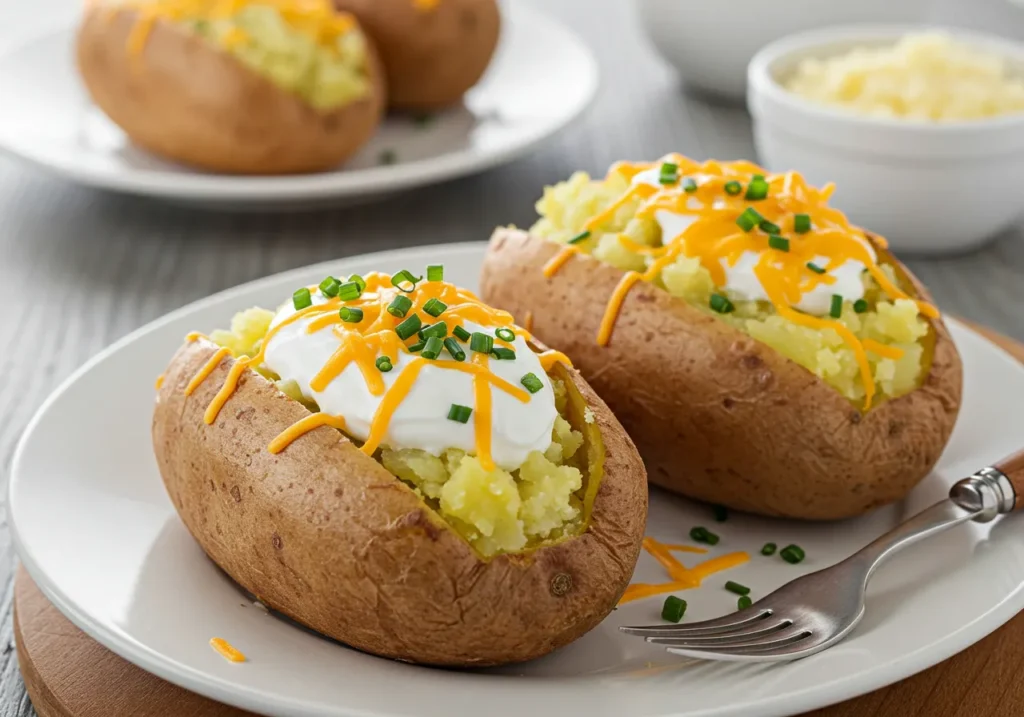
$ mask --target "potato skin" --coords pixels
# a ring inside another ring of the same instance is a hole
[[[489,64],[498,42],[501,20],[497,0],[439,0],[435,7],[428,9],[417,8],[414,0],[334,0],[335,6],[354,15],[377,45],[386,72],[390,107],[401,110],[432,110],[456,104],[467,91],[479,81]]]
[[[247,370],[214,424],[206,426],[202,416],[234,361],[227,358],[188,398],[183,389],[218,347],[203,339],[183,346],[173,358],[158,393],[153,422],[154,452],[168,492],[186,527],[216,564],[268,605],[319,632],[367,652],[417,663],[460,666],[501,664],[531,659],[571,642],[598,624],[613,608],[629,581],[638,556],[645,524],[647,501],[644,468],[633,444],[608,409],[574,371],[566,372],[592,410],[605,443],[605,469],[587,531],[571,540],[523,554],[498,556],[486,562],[408,487],[332,428],[318,428],[275,456],[266,447],[279,432],[309,412],[256,373]]]
[[[542,275],[542,266],[561,249],[557,244],[516,230],[499,229],[493,234],[481,277],[481,299],[521,318],[532,311],[534,335],[576,358],[577,367],[615,413],[638,446],[652,483],[693,498],[761,515],[814,520],[851,517],[902,498],[932,469],[946,444],[960,407],[962,370],[958,353],[942,320],[931,321],[931,370],[920,389],[880,404],[865,413],[809,371],[774,350],[653,285],[641,281],[628,293],[608,347],[598,348],[595,337],[607,302],[624,272],[583,254],[573,257],[549,280]],[[912,281],[919,297],[928,301],[927,291],[897,262],[883,252]]]
[[[370,139],[380,121],[385,101],[382,73],[372,47],[367,43],[374,86],[369,96],[323,113],[306,103],[302,98],[284,90],[203,39],[159,19],[153,26],[142,53],[133,56],[126,45],[137,20],[137,12],[89,3],[77,37],[77,64],[82,78],[95,104],[130,137],[134,143],[165,158],[216,172],[240,174],[286,174],[329,170],[344,161]]]

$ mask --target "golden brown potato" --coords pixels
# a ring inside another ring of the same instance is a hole
[[[627,585],[640,550],[647,504],[644,468],[634,446],[610,411],[576,372],[557,365],[553,373],[569,387],[569,422],[584,433],[587,456],[584,488],[589,519],[583,534],[518,554],[503,554],[485,561],[412,490],[333,428],[322,427],[302,437],[277,456],[267,451],[269,441],[309,412],[258,374],[248,369],[213,425],[205,425],[203,415],[234,361],[227,359],[188,397],[184,387],[218,348],[202,339],[180,349],[170,364],[157,399],[153,423],[154,450],[168,492],[185,525],[214,562],[265,603],[317,631],[368,652],[409,661],[441,665],[488,665],[528,660],[569,643],[595,626],[611,611]]]
[[[387,76],[389,106],[404,110],[430,110],[457,103],[466,91],[477,83],[490,63],[498,41],[501,20],[497,0],[436,0],[430,3],[419,0],[334,0],[336,7],[355,16],[377,45]]]
[[[641,451],[652,483],[697,499],[763,515],[820,520],[853,516],[904,497],[935,465],[951,433],[960,405],[962,369],[957,351],[942,320],[931,320],[925,353],[926,377],[921,387],[901,397],[884,401],[866,413],[806,369],[758,341],[648,282],[636,283],[625,300],[610,344],[602,349],[594,341],[608,300],[624,272],[580,253],[548,280],[541,269],[561,246],[514,229],[498,229],[492,238],[481,276],[481,299],[522,319],[532,312],[534,335],[576,358],[578,369],[614,411]],[[888,253],[876,246],[881,260],[896,267],[924,301],[930,299],[924,287]]]
[[[138,22],[137,12],[89,4],[77,37],[77,60],[80,74],[94,102],[138,145],[163,157],[212,171],[243,174],[281,174],[327,170],[346,160],[372,136],[381,118],[385,102],[383,81],[373,49],[368,48],[368,61],[373,90],[365,97],[326,111],[317,110],[300,97],[285,90],[204,39],[162,19],[155,22],[140,54],[129,51],[129,37]]]

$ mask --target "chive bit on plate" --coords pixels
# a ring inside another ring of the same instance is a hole
[[[804,550],[795,544],[791,544],[782,549],[779,553],[783,560],[791,564],[797,564],[801,562],[805,559],[805,554]]]
[[[716,545],[720,540],[719,536],[709,531],[705,527],[698,526],[691,529],[689,534],[690,538],[696,542],[703,543],[710,545]]]
[[[737,609],[742,610],[746,609],[752,606],[753,602],[749,596],[744,595],[740,597],[737,602]]]
[[[686,601],[673,595],[669,595],[665,600],[663,606],[661,615],[664,620],[675,623],[679,623],[682,619],[687,608]]]
[[[761,554],[765,556],[770,556],[775,554],[777,550],[777,545],[772,542],[767,542],[761,549]]]
[[[734,581],[727,581],[724,586],[726,590],[735,594],[742,596],[748,595],[750,592],[750,588]]]
[[[714,519],[718,522],[725,522],[728,518],[728,510],[725,506],[719,505],[713,505],[712,508]]]

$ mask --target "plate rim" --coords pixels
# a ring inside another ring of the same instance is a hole
[[[57,590],[33,559],[18,531],[13,499],[28,441],[51,406],[87,372],[126,346],[210,302],[225,301],[272,284],[323,271],[349,260],[383,263],[399,259],[412,251],[429,251],[446,255],[481,255],[486,248],[487,240],[408,247],[339,257],[257,278],[197,299],[157,317],[97,352],[66,378],[41,403],[21,433],[14,452],[5,497],[11,541],[20,561],[48,600],[77,627],[115,654],[171,683],[214,700],[262,714],[264,710],[313,717],[323,714],[314,705],[279,699],[272,693],[260,694],[191,667],[171,662],[143,644],[106,628]],[[783,717],[835,704],[899,682],[949,659],[994,632],[1024,609],[1024,583],[1020,584],[989,610],[942,637],[937,642],[896,658],[892,661],[825,684],[813,685],[793,692],[740,703],[706,708],[698,711],[665,713],[660,717],[730,717],[748,712],[755,705],[762,717]],[[995,352],[1013,370],[1024,371],[1024,364],[964,322],[947,315],[945,321],[983,341],[987,349]],[[342,707],[353,717],[381,717],[387,713]],[[551,678],[567,682],[580,681],[580,677]]]
[[[225,202],[252,204],[268,201],[293,202],[353,199],[381,196],[483,172],[530,154],[541,144],[559,135],[583,116],[594,104],[601,81],[600,65],[590,47],[565,24],[539,9],[518,3],[501,3],[503,23],[522,29],[541,26],[559,36],[559,44],[577,53],[587,72],[578,79],[582,90],[580,103],[557,121],[518,140],[485,153],[464,149],[438,156],[390,166],[290,175],[242,176],[200,172],[174,173],[150,169],[129,171],[91,170],[73,162],[52,162],[26,151],[0,134],[0,153],[18,162],[78,185],[134,196],[210,204]],[[47,24],[0,46],[0,60],[33,44],[56,35],[74,36],[75,25],[61,22]]]

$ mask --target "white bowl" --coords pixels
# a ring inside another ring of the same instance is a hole
[[[916,22],[925,20],[932,0],[773,0],[766,2],[759,0],[636,0],[641,23],[660,55],[678,70],[686,83],[705,91],[739,100],[745,96],[747,64],[756,52],[767,43],[788,34],[820,27],[859,22]]]
[[[806,100],[784,89],[780,83],[804,58],[839,55],[857,46],[890,44],[903,35],[921,27],[895,26],[855,26],[819,30],[786,37],[765,47],[751,61],[748,73],[748,104],[754,119],[754,140],[761,162],[773,171],[796,169],[815,185],[835,182],[834,204],[858,224],[887,237],[896,252],[939,254],[963,251],[978,246],[1013,223],[1024,211],[1024,194],[1020,181],[1024,176],[1024,113],[974,121],[934,122],[871,118]],[[945,29],[961,41],[1007,58],[1016,72],[1024,76],[1024,45],[979,33]]]

